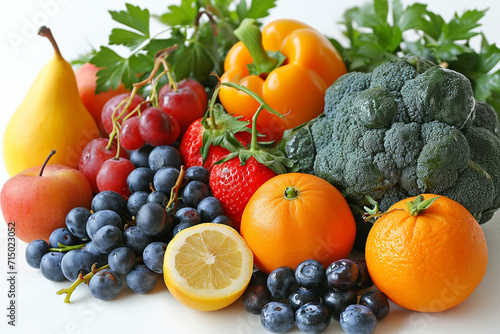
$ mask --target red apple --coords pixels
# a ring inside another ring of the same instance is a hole
[[[92,190],[85,176],[75,169],[62,165],[52,164],[33,167],[19,173],[8,180],[4,185],[0,193],[0,204],[5,223],[15,223],[16,236],[21,240],[28,243],[36,239],[48,240],[52,231],[60,227],[65,227],[65,218],[68,212],[75,207],[85,207],[90,209],[92,198]]]

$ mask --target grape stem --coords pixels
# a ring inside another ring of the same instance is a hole
[[[108,264],[99,268],[96,269],[96,263],[94,263],[91,270],[92,271],[85,275],[82,274],[82,272],[69,288],[65,288],[60,290],[56,292],[57,295],[61,295],[66,292],[66,296],[64,300],[65,303],[70,303],[70,298],[76,287],[82,283],[86,283],[89,282],[92,277],[98,272],[102,270],[110,268]]]
[[[58,244],[59,248],[49,248],[49,251],[56,252],[68,252],[75,249],[79,249],[83,248],[86,244],[87,243],[81,244],[68,246],[60,243]]]
[[[166,210],[167,209],[173,204],[174,205],[173,210],[174,213],[177,205],[178,195],[179,188],[180,188],[184,180],[185,172],[185,168],[183,164],[180,169],[180,172],[177,180],[176,181],[175,185],[172,187],[170,196],[169,201],[166,206]]]

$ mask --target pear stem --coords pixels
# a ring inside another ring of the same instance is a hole
[[[48,163],[48,162],[52,156],[56,153],[56,150],[54,149],[53,148],[49,154],[41,167],[39,174],[39,176],[42,176],[44,169]]]
[[[57,55],[62,58],[62,55],[58,46],[55,40],[51,31],[48,27],[44,26],[43,26],[39,28],[38,34],[41,36],[48,38],[52,45],[56,54]]]

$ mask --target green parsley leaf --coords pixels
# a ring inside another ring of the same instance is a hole
[[[195,0],[182,0],[180,6],[172,5],[168,6],[168,12],[158,17],[161,22],[170,26],[188,26],[192,25],[196,17],[198,10]]]
[[[139,7],[126,3],[126,11],[109,11],[113,20],[140,32],[148,38],[150,37],[149,26],[150,14],[148,9],[142,9]]]
[[[144,35],[131,31],[118,28],[116,28],[111,31],[109,38],[109,45],[123,45],[128,47],[133,50],[139,46],[149,38]]]

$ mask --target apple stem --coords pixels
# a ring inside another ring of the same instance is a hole
[[[56,153],[56,150],[54,149],[52,149],[45,161],[41,167],[39,174],[39,176],[42,176],[44,169],[48,163],[48,162],[52,156]]]
[[[57,56],[62,58],[62,55],[58,46],[53,36],[51,31],[48,27],[44,26],[43,26],[39,28],[38,35],[48,38],[53,47],[55,52]]]

